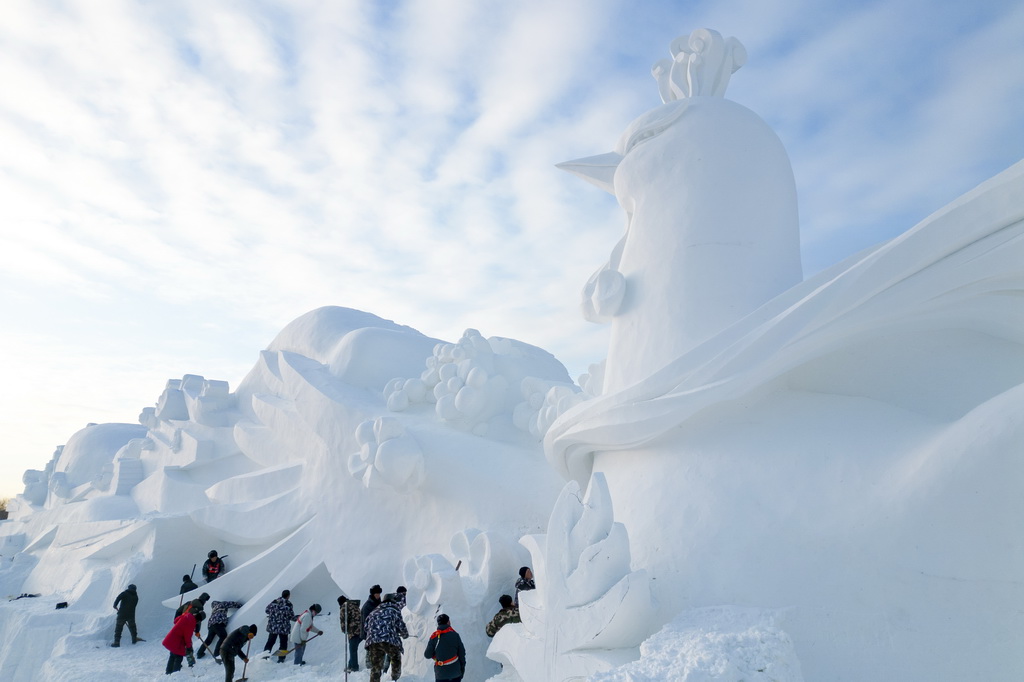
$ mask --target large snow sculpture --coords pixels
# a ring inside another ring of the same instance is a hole
[[[792,190],[781,149],[754,115],[715,97],[680,99],[638,119],[620,144],[613,186],[627,215],[629,231],[612,258],[630,290],[613,319],[606,393],[570,409],[551,426],[544,441],[549,461],[567,477],[581,482],[603,472],[619,520],[629,529],[634,566],[647,569],[658,586],[659,623],[686,608],[730,604],[789,608],[787,626],[808,679],[964,680],[1024,678],[1024,661],[1006,634],[1024,632],[1024,550],[1021,441],[1024,437],[1024,329],[1020,312],[1024,281],[1024,161],[985,183],[903,235],[783,291],[796,275]],[[660,243],[642,241],[640,227],[660,236]],[[741,247],[757,243],[758,262]]]
[[[583,311],[588,320],[612,322],[604,391],[616,391],[642,380],[801,280],[798,221],[794,179],[786,152],[776,134],[752,111],[722,98],[729,76],[746,60],[743,48],[733,37],[726,41],[716,32],[702,29],[672,43],[673,64],[660,62],[655,68],[665,104],[638,117],[626,128],[613,152],[558,164],[615,195],[626,214],[626,231],[605,265],[594,274],[583,290]]]

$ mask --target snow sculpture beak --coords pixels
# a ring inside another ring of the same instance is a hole
[[[582,178],[609,193],[614,195],[614,176],[618,165],[624,157],[616,152],[609,152],[604,154],[568,161],[556,164],[557,168],[567,171]]]

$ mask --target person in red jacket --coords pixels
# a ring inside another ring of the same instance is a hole
[[[165,673],[170,674],[181,669],[182,661],[185,656],[190,656],[190,666],[192,652],[191,641],[196,625],[196,618],[191,612],[191,603],[175,621],[174,624],[163,640],[162,645],[170,651]]]

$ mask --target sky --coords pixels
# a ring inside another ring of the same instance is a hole
[[[0,7],[0,431],[0,498],[19,494],[23,470],[44,467],[56,447],[89,422],[135,422],[142,408],[155,404],[167,381],[191,373],[238,384],[282,327],[309,310],[328,304],[358,308],[453,342],[468,328],[541,346],[562,360],[574,378],[604,357],[608,330],[581,320],[578,291],[620,238],[624,219],[613,198],[554,167],[555,163],[610,150],[630,120],[660,103],[650,67],[668,54],[670,40],[704,26],[740,39],[749,62],[732,77],[727,96],[755,111],[776,130],[791,156],[798,190],[805,276],[902,232],[1024,155],[1024,4],[1010,0],[896,0],[849,2],[810,0],[629,1],[625,0],[238,1],[6,0]]]

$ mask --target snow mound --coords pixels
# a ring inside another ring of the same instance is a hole
[[[686,610],[640,645],[641,659],[611,671],[596,674],[587,679],[591,682],[660,682],[667,680],[684,682],[803,682],[801,670],[790,636],[775,623],[780,613],[776,611],[730,606],[720,606]]]

